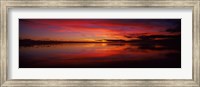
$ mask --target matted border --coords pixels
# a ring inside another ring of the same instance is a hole
[[[200,11],[200,1],[198,0],[131,0],[84,0],[31,0],[0,0],[0,26],[0,74],[0,85],[3,86],[36,86],[90,86],[109,86],[107,87],[116,86],[167,86],[171,87],[173,86],[177,86],[184,87],[182,86],[200,87],[200,60],[199,56],[200,52],[200,48],[199,44],[200,38],[199,32],[200,33],[199,21]],[[149,8],[153,7],[160,8],[192,8],[193,10],[192,15],[193,13],[193,39],[192,43],[193,47],[193,69],[192,76],[193,76],[191,80],[181,79],[175,80],[171,79],[163,80],[165,79],[153,80],[154,79],[150,80],[145,79],[141,80],[135,79],[114,79],[116,80],[110,79],[106,79],[96,80],[98,79],[86,80],[81,79],[73,80],[69,80],[65,79],[61,80],[56,79],[52,80],[43,80],[39,79],[35,80],[22,80],[24,79],[16,80],[9,80],[7,74],[8,72],[7,65],[9,55],[8,52],[8,31],[7,27],[8,19],[8,12],[9,8],[76,8],[78,7],[85,8],[89,7],[102,8],[131,8],[142,7]]]

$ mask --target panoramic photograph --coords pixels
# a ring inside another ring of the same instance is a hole
[[[181,68],[181,19],[19,19],[19,68]]]

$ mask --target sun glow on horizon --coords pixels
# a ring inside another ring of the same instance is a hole
[[[107,42],[107,40],[101,40],[101,42]]]

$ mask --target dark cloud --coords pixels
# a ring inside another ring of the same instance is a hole
[[[173,23],[176,25],[175,27],[166,29],[166,32],[174,33],[181,32],[181,20],[177,21]]]
[[[170,28],[165,31],[167,32],[173,33],[180,32],[181,32],[181,27],[178,27],[174,28]]]
[[[128,34],[124,35],[124,37],[129,38],[134,38],[142,35],[142,36],[147,34],[149,33],[131,33],[133,34]]]
[[[181,36],[182,35],[152,35],[148,36],[139,36],[138,38],[142,40],[151,40],[157,38],[171,39],[175,39],[179,38],[180,40]]]

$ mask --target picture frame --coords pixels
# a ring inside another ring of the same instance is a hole
[[[178,86],[183,87],[181,86],[196,87],[200,87],[200,48],[199,44],[200,40],[199,36],[200,30],[199,24],[200,24],[199,18],[200,14],[200,1],[198,0],[150,0],[152,1],[146,0],[113,0],[115,1],[109,0],[85,0],[87,1],[79,0],[74,1],[72,0],[31,0],[33,1],[25,0],[1,0],[0,3],[0,8],[1,6],[0,12],[1,20],[0,39],[1,43],[0,48],[1,52],[0,59],[0,65],[1,65],[0,69],[1,75],[0,74],[1,84],[0,84],[2,87],[17,86],[26,86],[24,87],[31,86],[78,86],[76,87],[83,86],[87,87],[90,86],[103,86],[107,87],[116,86],[124,86],[122,87],[131,86],[167,86],[171,87],[174,86]],[[185,79],[154,79],[156,80],[150,79],[72,79],[51,79],[53,80],[47,79],[35,79],[37,80],[29,79],[31,80],[24,79],[16,80],[8,79],[8,56],[9,58],[8,50],[9,52],[8,37],[9,33],[8,32],[8,10],[11,8],[28,8],[26,7],[32,8],[74,8],[78,7],[85,8],[89,7],[100,8],[116,8],[114,7],[123,8],[137,8],[142,7],[149,8],[153,7],[160,8],[191,8],[193,9],[192,13],[193,19],[193,29],[192,31],[193,35],[192,46],[193,44],[192,52],[193,50],[192,59],[193,68],[192,71],[192,79],[189,80]]]

